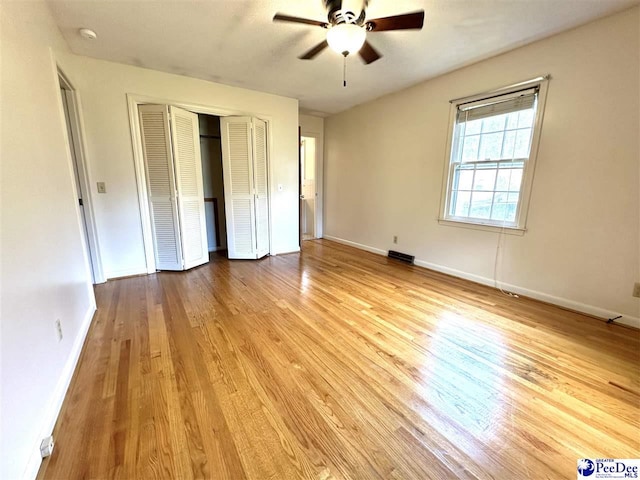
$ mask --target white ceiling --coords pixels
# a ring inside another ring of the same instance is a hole
[[[384,58],[366,66],[356,57],[348,58],[348,88],[342,87],[342,57],[328,48],[312,61],[298,61],[297,57],[324,39],[326,31],[318,27],[271,22],[273,15],[278,12],[325,21],[326,17],[322,0],[173,0],[135,0],[121,1],[93,0],[49,0],[50,5],[59,28],[74,53],[286,96],[299,99],[301,111],[313,114],[332,114],[455,69],[637,4],[638,0],[371,0],[366,18],[376,18],[423,9],[426,13],[424,30],[369,33],[368,39]],[[77,32],[83,26],[98,32],[98,39],[91,41],[81,38]]]

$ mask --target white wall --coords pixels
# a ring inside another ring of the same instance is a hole
[[[300,132],[302,136],[308,136],[317,138],[316,145],[317,158],[316,175],[316,182],[317,200],[314,205],[317,211],[317,221],[315,234],[317,238],[322,238],[324,231],[324,139],[324,118],[301,114],[299,117]]]
[[[639,88],[639,11],[638,7],[473,65],[326,119],[325,166],[325,235],[346,240],[384,252],[391,248],[416,255],[423,265],[492,284],[497,238],[496,233],[437,224],[451,99],[482,92],[545,74],[552,74],[525,236],[506,236],[501,281],[526,294],[601,315],[624,314],[624,321],[640,326],[640,302],[631,296],[634,281],[640,281],[639,117],[640,113]],[[398,235],[399,243],[393,246],[392,235]]]
[[[298,251],[297,186],[297,142],[298,104],[297,100],[146,69],[73,55],[60,55],[60,61],[65,71],[74,78],[81,96],[88,145],[89,169],[98,233],[105,272],[108,278],[145,273],[146,267],[140,213],[138,203],[132,144],[126,97],[127,93],[169,100],[173,103],[209,106],[255,115],[271,121],[271,172],[272,240],[273,254]],[[106,181],[107,194],[97,194],[95,182]],[[283,184],[283,192],[277,189],[278,184]]]
[[[57,77],[49,46],[64,50],[66,46],[45,5],[37,2],[1,2],[0,7],[1,25],[1,129],[0,133],[1,193],[0,373],[0,479],[34,478],[40,465],[39,444],[43,437],[50,434],[94,310],[94,299],[83,245],[61,102]],[[58,343],[54,322],[58,318],[62,321],[63,339]]]

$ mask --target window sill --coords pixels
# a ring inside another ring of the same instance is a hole
[[[484,224],[474,223],[440,219],[437,220],[440,225],[462,228],[465,228],[499,233],[503,231],[506,234],[519,236],[523,236],[527,229],[523,228],[504,226],[506,227]]]

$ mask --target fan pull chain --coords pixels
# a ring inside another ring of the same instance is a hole
[[[343,87],[346,87],[347,85],[346,77],[347,67],[347,55],[344,55],[343,72]]]

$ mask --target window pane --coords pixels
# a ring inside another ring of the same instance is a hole
[[[517,203],[519,199],[519,193],[509,193],[507,202],[512,203]]]
[[[514,159],[513,155],[516,138],[516,131],[506,131],[505,134],[502,151],[501,159]]]
[[[477,119],[479,120],[475,120],[467,122],[466,123],[466,130],[465,135],[472,135],[481,133],[482,119]]]
[[[494,220],[505,222],[506,224],[515,222],[515,217],[517,209],[517,203],[509,202],[505,203],[494,203],[492,212],[491,213],[491,219]]]
[[[493,159],[492,160],[501,158],[502,143],[504,132],[496,132],[498,133],[484,134],[483,132],[482,137],[479,158],[481,160]]]
[[[517,207],[519,199],[519,193],[509,193],[508,196],[507,211],[506,216],[506,220],[510,222],[514,222],[516,217]]]
[[[493,199],[494,205],[494,207],[496,203],[506,203],[508,200],[508,193],[506,192],[495,192]]]
[[[522,177],[522,167],[518,168],[501,168],[498,172],[496,183],[496,191],[513,191],[517,192],[520,190],[520,186]]]
[[[474,181],[473,190],[493,191],[496,177],[496,169],[480,169],[476,171]]]
[[[498,176],[496,182],[496,190],[500,191],[504,191],[508,190],[510,182],[511,173],[511,169],[500,169],[498,172]]]
[[[530,146],[531,128],[525,128],[527,129],[517,130],[516,140],[515,145],[514,158],[528,158],[529,154]]]
[[[509,191],[515,192],[519,192],[520,190],[522,179],[522,175],[523,171],[520,167],[520,169],[511,169],[512,173],[511,178],[509,185]],[[517,197],[516,200],[517,202]]]
[[[517,209],[517,203],[507,203],[506,206],[506,217],[502,220],[506,220],[508,222],[515,222],[516,213]]]
[[[474,169],[469,169],[457,168],[454,178],[454,183],[453,188],[456,190],[471,190],[472,188],[473,177]]]
[[[505,124],[507,117],[506,113],[501,115],[499,115],[486,118],[483,120],[482,129],[482,133],[488,133],[502,131],[505,129]]]
[[[455,216],[459,216],[463,217],[468,216],[468,212],[470,203],[471,192],[465,191],[460,191],[454,193],[452,200],[451,214]]]
[[[495,192],[493,200],[493,207],[491,213],[491,220],[504,220],[506,213],[506,203],[508,199],[508,193],[504,192]]]
[[[477,136],[465,137],[464,142],[461,160],[462,162],[466,162],[477,161],[478,157],[478,151],[480,136],[476,135]]]
[[[534,112],[532,108],[527,110],[519,111],[518,128],[532,127],[533,125]]]
[[[518,122],[519,112],[513,112],[509,114],[508,113],[507,125],[506,129],[513,129],[517,128],[518,124]]]
[[[469,211],[469,216],[472,217],[482,219],[489,219],[491,209],[493,194],[492,192],[473,192],[471,204]]]
[[[495,203],[491,214],[491,219],[494,220],[504,221],[506,219],[507,211],[507,204],[505,203]]]

